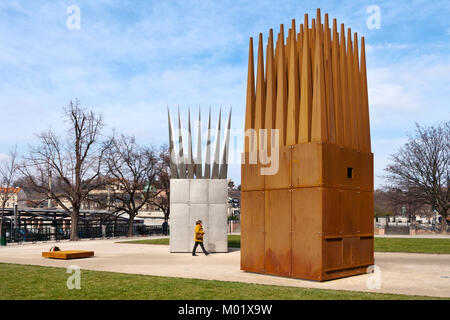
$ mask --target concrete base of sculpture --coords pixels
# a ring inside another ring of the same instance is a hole
[[[202,220],[205,233],[204,242],[205,248],[210,252],[228,252],[227,229],[227,208],[228,192],[226,179],[170,179],[170,252],[191,252],[194,244],[194,237],[195,221]]]

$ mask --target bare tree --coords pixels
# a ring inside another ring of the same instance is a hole
[[[170,212],[170,155],[169,148],[165,145],[161,147],[159,155],[160,160],[159,163],[160,168],[158,177],[155,183],[155,187],[159,190],[159,194],[149,200],[150,204],[158,208],[163,212],[165,221],[167,222],[169,218]]]
[[[129,217],[128,230],[128,236],[133,236],[133,231],[134,219],[141,209],[148,205],[150,200],[158,195],[159,191],[155,189],[154,184],[159,174],[160,168],[158,156],[154,149],[138,146],[134,137],[122,135],[120,138],[113,138],[111,144],[106,153],[105,159],[108,169],[108,175],[114,179],[109,184],[111,194],[110,199],[111,203],[109,205],[117,212],[127,213]]]
[[[442,216],[441,232],[445,232],[446,228],[450,198],[449,186],[450,178],[450,121],[437,126],[423,127],[416,125],[416,133],[414,137],[409,136],[409,141],[395,154],[390,157],[391,163],[385,169],[388,173],[387,178],[390,183],[392,188],[399,189],[404,193],[403,197],[414,199],[414,202],[420,201],[424,204],[430,205]]]
[[[13,184],[16,178],[17,172],[17,147],[15,147],[13,151],[10,151],[9,156],[5,159],[1,161],[0,166],[0,172],[1,194],[2,194],[1,201],[0,231],[0,237],[4,235],[2,234],[3,228],[3,219],[5,208],[7,203],[11,198],[15,191]]]
[[[65,137],[59,136],[51,130],[37,134],[38,144],[30,147],[29,155],[24,158],[23,165],[19,167],[24,175],[32,185],[35,191],[40,193],[55,201],[71,216],[71,228],[70,241],[78,240],[78,228],[79,214],[83,201],[87,199],[91,191],[104,184],[101,174],[104,154],[109,144],[100,142],[103,125],[102,117],[81,107],[79,101],[70,101],[63,111],[68,130]],[[49,175],[53,176],[56,182],[53,187],[48,184]]]

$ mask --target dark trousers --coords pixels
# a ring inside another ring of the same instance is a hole
[[[199,242],[195,241],[195,244],[193,248],[192,254],[195,254],[196,252],[196,250],[198,246],[199,244],[205,254],[207,254],[207,252],[203,244],[203,242]]]

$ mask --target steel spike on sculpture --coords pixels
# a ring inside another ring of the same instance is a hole
[[[196,159],[193,151],[190,108],[188,112],[187,132],[183,132],[179,107],[178,109],[178,146],[176,145],[171,115],[168,107],[169,148],[171,157],[170,167],[171,171],[170,190],[170,252],[191,252],[194,242],[194,233],[195,221],[202,220],[205,233],[204,243],[207,250],[211,252],[228,252],[227,229],[227,213],[228,191],[227,175],[228,163],[229,138],[231,126],[231,108],[224,133],[224,141],[221,152],[220,136],[221,132],[221,112],[220,110],[216,130],[214,152],[212,165],[211,161],[211,107],[208,118],[205,163],[202,163],[202,130],[200,108],[197,129],[197,142]],[[184,143],[187,143],[187,149],[184,148]]]
[[[373,244],[373,156],[371,149],[368,97],[364,40],[362,36],[359,51],[357,34],[348,29],[346,38],[344,24],[339,33],[336,19],[330,29],[327,13],[323,22],[318,8],[316,19],[312,19],[311,28],[307,14],[298,31],[293,19],[285,43],[284,29],[282,24],[274,48],[273,31],[270,30],[266,53],[266,62],[264,67],[262,33],[259,37],[256,67],[256,85],[254,72],[253,41],[250,37],[245,122],[245,135],[241,182],[241,269],[246,271],[322,281],[365,273],[368,266],[374,263]],[[256,158],[265,147],[278,155],[277,171],[273,174],[264,174],[267,167],[273,165]],[[260,132],[278,133],[276,138],[266,139]]]

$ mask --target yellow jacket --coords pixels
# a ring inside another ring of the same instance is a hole
[[[203,242],[203,238],[204,232],[201,224],[197,224],[199,225],[196,225],[195,230],[195,241],[198,242]]]

